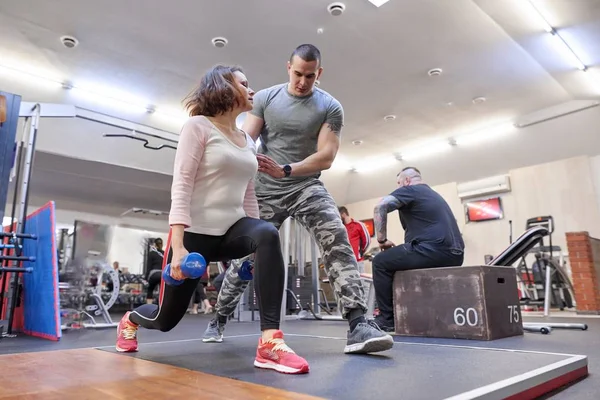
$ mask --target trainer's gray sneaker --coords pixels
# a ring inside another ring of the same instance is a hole
[[[348,331],[347,338],[347,344],[344,350],[345,353],[363,354],[379,352],[388,350],[392,348],[394,343],[392,336],[381,331],[375,324],[372,324],[368,323],[359,323],[352,332]]]
[[[219,323],[216,316],[209,322],[208,326],[203,335],[202,341],[206,343],[211,342],[215,342],[219,343],[223,341],[223,332],[226,324]]]

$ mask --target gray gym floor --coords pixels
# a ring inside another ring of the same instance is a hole
[[[560,355],[542,353],[561,353],[586,355],[589,359],[589,377],[553,395],[552,399],[599,399],[595,392],[600,385],[600,379],[594,375],[598,369],[595,364],[600,360],[600,319],[554,318],[558,322],[586,322],[589,326],[589,331],[575,331],[554,329],[550,335],[527,333],[523,336],[489,342],[442,339],[431,339],[396,337],[397,344],[392,350],[374,355],[344,355],[343,350],[347,326],[346,322],[318,321],[286,321],[283,326],[288,344],[311,362],[311,372],[303,376],[287,376],[270,371],[259,370],[252,366],[258,335],[258,322],[229,322],[225,340],[222,344],[204,344],[199,339],[210,317],[202,315],[189,315],[172,331],[167,333],[140,330],[140,351],[129,356],[293,391],[327,398],[364,399],[371,397],[379,399],[440,399],[523,373],[568,358]],[[10,353],[93,347],[114,353],[115,329],[67,331],[59,343],[25,337],[7,338],[0,340],[0,353]],[[528,321],[541,322],[542,318],[529,318]],[[493,349],[509,349],[521,351],[497,351]]]

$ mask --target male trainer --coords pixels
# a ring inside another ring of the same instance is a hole
[[[389,350],[393,345],[393,338],[383,332],[373,323],[365,320],[366,305],[363,288],[354,254],[335,202],[319,179],[321,171],[330,169],[338,150],[344,118],[342,105],[326,91],[314,87],[322,72],[320,51],[314,45],[304,44],[295,49],[288,62],[289,81],[260,91],[255,94],[253,110],[248,113],[242,129],[255,140],[261,137],[261,144],[258,150],[259,173],[255,184],[261,219],[271,222],[279,229],[284,220],[291,216],[306,228],[318,244],[329,279],[337,296],[339,309],[350,324],[344,353],[368,353]],[[228,268],[216,305],[217,315],[209,324],[203,338],[204,342],[221,342],[227,317],[234,311],[248,283],[240,279],[235,268]]]
[[[442,197],[423,181],[419,169],[412,167],[406,167],[397,176],[398,188],[379,202],[374,209],[374,222],[378,243],[383,251],[376,255],[372,261],[373,281],[379,313],[374,322],[385,332],[394,332],[393,291],[393,276],[396,271],[438,267],[461,266],[464,258],[464,243],[455,218],[448,204]],[[401,224],[405,232],[405,243],[396,247],[387,237],[387,214],[398,209]]]

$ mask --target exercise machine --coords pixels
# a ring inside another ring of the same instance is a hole
[[[79,221],[75,221],[72,243],[72,254],[63,271],[59,276],[59,283],[61,314],[61,325],[63,330],[83,328],[112,328],[118,325],[110,316],[109,310],[118,300],[120,288],[120,280],[119,273],[106,262],[110,240],[111,230],[109,226]]]
[[[516,263],[536,246],[542,239],[550,234],[548,226],[541,224],[534,224],[528,229],[506,249],[487,264],[491,266],[512,266]],[[588,324],[543,322],[544,323],[523,323],[523,328],[528,331],[540,332],[544,334],[550,333],[553,328],[588,330]],[[546,286],[545,284],[544,316],[549,316],[550,302],[551,272],[547,272],[545,276]],[[548,271],[554,268],[550,263],[545,270]]]
[[[486,264],[492,266],[512,266],[533,250],[537,244],[542,243],[544,238],[550,236],[553,226],[553,220],[549,218],[541,218],[547,223],[528,223],[529,228],[513,242],[511,233],[511,244],[505,250]],[[319,306],[317,289],[312,303],[308,302],[303,306],[297,296],[284,296],[284,303],[289,297],[296,304],[301,311],[296,315],[292,316],[282,315],[282,318],[329,320],[342,320],[341,315],[328,313],[323,315]],[[524,323],[523,326],[526,331],[537,332],[548,334],[555,328],[588,330],[587,324],[559,323],[545,322],[541,323]],[[548,272],[543,276],[546,282],[545,289],[546,294],[544,300],[545,317],[549,315],[550,303],[550,294],[552,270],[559,271],[557,263],[553,262],[552,257],[541,258],[548,261],[545,268]],[[367,295],[369,308],[368,313],[372,315],[374,304],[372,281],[367,277],[363,275],[363,282],[368,284],[369,289]],[[289,241],[290,227],[288,226],[283,235],[284,247],[284,254],[289,258]],[[318,265],[314,262],[312,266],[313,280],[318,274]],[[294,292],[287,281],[287,267],[286,270],[286,293]],[[562,271],[557,273],[564,279],[569,277]],[[374,257],[379,250],[375,250],[366,257]],[[319,285],[317,280],[314,285]]]
[[[517,268],[522,296],[521,305],[526,306],[544,306],[544,315],[547,316],[549,312],[545,299],[550,297],[550,305],[560,309],[573,308],[574,290],[570,278],[566,272],[564,258],[560,247],[552,244],[552,235],[554,231],[554,221],[552,216],[543,216],[528,219],[526,223],[526,230],[535,226],[542,226],[547,229],[549,245],[545,246],[544,237],[540,239],[539,245],[531,249],[522,256]],[[534,254],[535,260],[530,267],[527,266],[526,255]],[[558,252],[558,257],[553,256]]]
[[[109,328],[116,327],[117,323],[113,322],[108,310],[115,304],[119,295],[119,274],[108,264],[89,259],[79,261],[71,261],[67,267],[65,275],[69,276],[69,282],[59,282],[61,313],[61,326],[63,330],[82,328]],[[104,289],[109,281],[112,290],[108,294]]]
[[[31,179],[39,121],[42,114],[40,104],[35,104],[17,114],[13,111],[10,117],[15,119],[14,121],[7,121],[15,126],[14,130],[6,128],[10,131],[7,135],[2,128],[2,133],[5,141],[10,137],[14,140],[16,131],[16,117],[25,117],[23,138],[18,143],[4,143],[5,146],[15,147],[16,155],[16,162],[13,168],[15,172],[15,180],[11,216],[12,224],[8,232],[2,232],[1,248],[2,252],[0,259],[2,263],[0,270],[0,337],[13,336],[13,327],[16,307],[22,290],[22,273],[32,273],[34,267],[22,268],[21,263],[25,261],[35,262],[35,257],[27,257],[22,254],[23,247],[22,240],[36,240],[36,237],[25,233],[25,228],[29,197],[29,183]],[[3,311],[5,296],[8,301],[5,314]],[[7,182],[2,184],[3,191],[8,189],[8,178]],[[2,97],[6,103],[7,96],[3,94]],[[6,273],[11,273],[9,282]],[[2,118],[2,125],[7,118]]]
[[[318,245],[306,229],[293,219],[289,218],[283,224],[280,231],[284,258],[288,264],[285,270],[285,280],[286,284],[283,298],[281,320],[300,319],[342,321],[343,319],[339,310],[334,311],[338,304],[338,300],[333,290],[333,301],[329,301],[322,286],[330,284],[328,276],[321,277],[323,271],[318,253]],[[307,252],[310,256],[310,261],[305,260]],[[367,278],[363,277],[363,283],[367,282]]]

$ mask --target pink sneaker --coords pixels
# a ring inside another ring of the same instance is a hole
[[[289,374],[301,374],[309,372],[309,364],[305,359],[295,354],[293,350],[286,345],[283,339],[284,334],[280,331],[276,331],[272,339],[265,342],[260,337],[254,364],[255,367],[267,369],[272,369],[279,372]]]
[[[129,319],[130,312],[127,312],[121,320],[118,326],[117,333],[116,351],[121,352],[136,352],[138,349],[137,333],[138,329],[138,325],[132,323]]]

